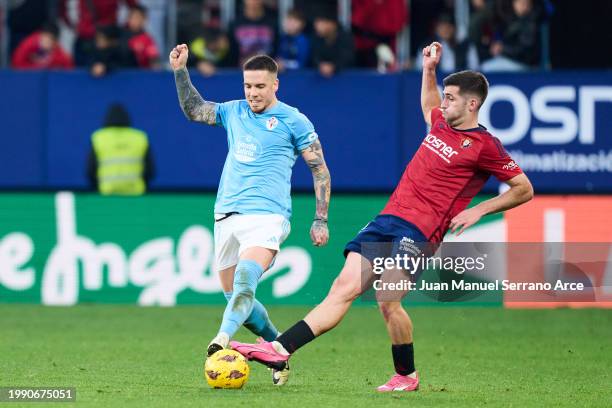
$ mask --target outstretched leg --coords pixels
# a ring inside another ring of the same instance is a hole
[[[349,252],[344,267],[334,282],[326,298],[305,317],[278,337],[275,342],[252,345],[235,342],[230,343],[232,347],[243,354],[248,358],[258,361],[271,367],[281,367],[288,359],[289,355],[318,336],[334,328],[344,317],[353,301],[370,286],[373,278],[370,263],[357,252]]]

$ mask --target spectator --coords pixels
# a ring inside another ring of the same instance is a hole
[[[353,42],[351,36],[343,30],[331,12],[327,11],[322,11],[314,20],[315,35],[313,39],[312,52],[312,60],[313,64],[324,77],[330,77],[339,71],[352,65],[354,54]]]
[[[484,61],[491,58],[490,49],[493,41],[495,30],[493,3],[482,0],[471,0],[472,10],[468,31],[468,37],[471,43],[475,45],[478,53],[479,61]]]
[[[220,22],[216,17],[211,26],[209,23],[211,18],[208,6],[211,2],[209,1],[203,4],[202,0],[182,0],[177,2],[176,6],[177,8],[177,44],[188,43],[198,36],[202,35],[202,26],[220,28]]]
[[[57,25],[52,23],[46,23],[40,31],[36,32],[25,38],[15,51],[12,58],[12,67],[18,69],[69,69],[73,67],[73,62],[71,58],[61,47],[58,42],[58,35],[59,31]]]
[[[125,40],[133,53],[140,68],[160,68],[160,54],[156,44],[152,36],[145,31],[145,27],[147,20],[147,11],[145,7],[138,5],[130,7],[125,33]]]
[[[92,58],[93,63],[90,69],[93,76],[98,77],[104,76],[111,71],[118,68],[125,68],[136,67],[137,63],[134,55],[126,44],[121,41],[121,31],[117,26],[112,25],[99,27],[96,31],[95,40],[95,47]]]
[[[96,27],[103,26],[116,25],[118,9],[120,2],[130,7],[137,5],[137,0],[78,0],[78,12],[79,18],[75,28],[68,17],[67,10],[67,3],[71,0],[61,0],[60,7],[60,14],[67,24],[75,29],[77,39],[74,45],[73,57],[77,66],[91,66],[95,47]]]
[[[483,63],[482,67],[483,71],[519,71],[536,67],[540,60],[540,39],[538,25],[538,15],[533,8],[532,0],[512,0],[513,15],[501,30],[501,40],[493,42],[490,48],[490,52],[493,58]]]
[[[443,14],[438,17],[435,26],[435,36],[424,43],[422,47],[430,44],[434,41],[441,42],[443,49],[440,61],[438,65],[439,69],[444,72],[453,72],[468,69],[474,70],[478,69],[478,57],[476,49],[467,39],[460,42],[456,42],[456,29],[453,17],[447,14]],[[418,54],[416,65],[418,67],[422,67],[422,54]]]
[[[321,12],[323,10],[338,9],[338,0],[293,0],[293,7],[302,11],[305,19],[308,22],[312,22]],[[308,33],[310,33],[311,26],[307,30]]]
[[[141,195],[146,191],[154,172],[153,160],[146,133],[131,127],[131,121],[128,113],[122,104],[113,104],[108,109],[103,127],[91,135],[91,148],[87,165],[87,176],[92,184],[102,195]]]
[[[280,37],[279,51],[277,57],[280,71],[287,69],[290,70],[301,69],[305,68],[309,62],[310,54],[310,41],[308,37],[304,32],[306,22],[302,13],[298,10],[292,9],[287,14],[283,22],[283,32]]]
[[[434,30],[435,22],[439,15],[443,13],[448,13],[453,14],[453,10],[450,6],[448,0],[410,0],[410,11],[412,18],[410,24],[410,46],[411,44],[410,55],[417,57],[422,53],[422,49],[421,45],[425,43],[428,39],[435,35]]]
[[[214,75],[217,69],[231,66],[229,51],[229,40],[226,34],[220,30],[216,29],[210,29],[201,32],[201,34],[189,42],[189,58],[188,65],[191,67],[195,66],[202,75],[206,76],[210,76]]]
[[[9,51],[11,56],[23,40],[35,32],[40,30],[45,23],[53,20],[52,2],[40,0],[22,0],[18,1],[0,2],[8,6],[7,21],[8,28],[10,32],[9,41]],[[7,10],[4,6],[0,6],[1,10],[0,15]]]
[[[396,37],[402,30],[407,22],[407,12],[405,0],[389,0],[385,1],[377,0],[352,0],[352,25],[355,42],[355,54],[357,66],[374,68],[379,65],[378,57],[376,51],[377,47],[382,44],[389,46],[395,55],[395,49]]]
[[[275,55],[277,28],[276,19],[271,11],[265,8],[262,0],[244,0],[242,11],[230,26],[229,31],[233,59],[240,65],[250,57],[259,54]]]

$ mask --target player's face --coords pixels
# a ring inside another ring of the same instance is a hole
[[[260,113],[266,110],[271,104],[275,102],[276,98],[275,94],[278,89],[278,80],[275,74],[264,70],[251,70],[243,72],[245,97],[252,111],[256,113]]]
[[[459,127],[463,122],[467,121],[474,112],[477,101],[473,98],[462,96],[459,92],[459,86],[448,86],[443,89],[444,97],[441,106],[443,116],[447,123],[452,127]]]

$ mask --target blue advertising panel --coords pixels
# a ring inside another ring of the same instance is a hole
[[[38,188],[44,185],[45,145],[45,106],[44,95],[46,74],[33,72],[21,73],[17,75],[9,71],[0,71],[0,121],[2,125],[0,129],[0,186],[6,188]]]
[[[483,124],[502,141],[513,158],[529,176],[538,192],[612,192],[612,76],[608,73],[557,73],[553,72],[524,75],[489,75],[491,85],[488,100],[482,108],[480,117]]]
[[[0,75],[0,85],[7,96],[0,101],[0,119],[4,125],[0,154],[0,188],[80,189],[89,187],[85,171],[91,133],[103,125],[106,109],[113,102],[122,102],[131,114],[133,125],[148,133],[156,165],[156,174],[151,187],[159,189],[216,189],[227,150],[224,129],[189,122],[180,111],[172,74],[168,72],[125,71],[96,80],[84,71],[33,73],[2,71]],[[612,193],[612,72],[550,72],[545,73],[489,74],[490,94],[480,113],[481,123],[500,139],[517,162],[528,174],[538,192]],[[387,75],[349,70],[331,79],[324,79],[313,71],[280,76],[279,99],[298,108],[311,119],[321,139],[332,176],[334,191],[389,191],[394,188],[404,168],[427,133],[420,106],[421,75],[417,72]],[[206,100],[221,101],[243,98],[241,73],[233,70],[207,79],[193,72],[192,80]],[[298,159],[293,178],[294,189],[310,190],[313,179],[307,167]],[[497,191],[497,182],[490,182],[486,191]]]

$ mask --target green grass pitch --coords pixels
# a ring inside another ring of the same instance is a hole
[[[202,376],[203,350],[218,328],[222,307],[141,308],[133,306],[86,305],[69,308],[47,308],[39,306],[0,305],[0,386],[73,386],[77,388],[77,403],[48,403],[47,406],[122,407],[308,407],[449,406],[569,406],[612,406],[612,310],[507,310],[496,308],[459,307],[416,308],[410,311],[415,327],[416,364],[421,376],[421,389],[414,393],[377,394],[374,389],[392,374],[389,343],[383,323],[375,307],[362,304],[353,308],[340,326],[299,351],[292,359],[292,377],[286,387],[274,387],[265,367],[252,362],[250,379],[243,390],[210,390]],[[270,314],[282,330],[309,311],[304,307],[270,307]],[[255,337],[242,328],[237,339],[253,341]],[[19,406],[14,403],[0,403],[4,406]]]

